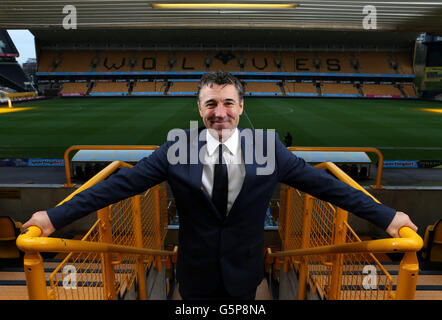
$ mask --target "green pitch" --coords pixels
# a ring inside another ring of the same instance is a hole
[[[279,133],[281,140],[288,131],[293,135],[293,146],[358,146],[377,147],[383,152],[385,159],[399,160],[442,159],[442,103],[419,101],[389,100],[323,99],[245,98],[245,111],[241,117],[240,127],[275,129]],[[62,158],[65,149],[72,145],[160,145],[165,141],[169,130],[173,128],[190,128],[189,120],[197,120],[202,125],[194,98],[67,98],[16,104],[12,110],[0,106],[0,158],[32,157],[41,158]]]

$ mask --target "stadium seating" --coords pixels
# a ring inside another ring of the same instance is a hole
[[[53,72],[58,71],[57,69],[56,62],[57,61],[62,62],[58,58],[61,53],[62,55],[62,51],[48,50],[43,50],[39,56],[39,58],[37,61],[37,67],[38,71]]]
[[[396,72],[390,66],[388,62],[388,57],[386,53],[370,52],[359,52],[355,53],[355,57],[359,62],[359,73],[389,73],[391,74]]]
[[[198,82],[196,81],[189,82],[183,81],[172,81],[168,91],[170,93],[174,93],[178,92],[183,93],[189,93],[193,94],[197,92],[198,88]]]
[[[317,90],[314,84],[315,83],[292,83],[288,82],[285,86],[287,94],[288,93],[317,93]]]
[[[410,57],[407,53],[401,52],[400,53],[396,53],[392,54],[393,59],[397,62],[398,66],[398,69],[399,73],[404,74],[413,74],[414,72],[412,66],[412,62]]]
[[[21,223],[13,221],[10,217],[6,216],[2,216],[0,219],[0,259],[14,259],[19,258],[21,254],[17,247],[15,242],[17,237],[21,231]]]
[[[114,51],[110,52],[98,52],[97,54],[93,53],[94,55],[89,61],[95,62],[97,63],[95,71],[99,72],[122,71],[134,71],[133,65],[134,57],[134,53],[126,51]]]
[[[79,83],[63,83],[62,88],[61,94],[69,94],[78,93],[85,94],[88,88],[88,83],[86,82],[83,82]]]
[[[368,97],[376,96],[393,97],[416,97],[417,95],[413,84],[385,85],[370,83],[361,85],[362,92],[353,85],[357,79],[345,79],[348,83],[341,83],[335,74],[389,74],[385,81],[396,81],[389,75],[396,74],[413,74],[412,60],[408,52],[378,52],[368,51],[360,52],[338,51],[301,51],[205,50],[140,50],[136,51],[120,50],[66,50],[62,51],[42,50],[38,67],[40,72],[174,72],[201,72],[217,70],[227,70],[231,72],[247,72],[266,73],[289,72],[306,73],[302,79],[286,79],[283,87],[279,87],[276,82],[252,82],[246,80],[246,94],[255,95],[271,93],[277,95],[336,96],[345,95],[349,97],[363,96]],[[91,95],[102,95],[108,93],[133,94],[137,95],[162,93],[167,94],[190,94],[197,91],[196,84],[187,83],[178,79],[147,83],[132,81],[135,85],[100,82],[90,91]],[[319,73],[323,76],[330,72],[332,78],[326,78],[318,88],[311,82],[302,83],[302,80],[310,80],[310,73]],[[63,85],[62,94],[81,92],[86,94],[82,84]],[[370,79],[362,78],[362,82]]]
[[[415,87],[413,83],[407,83],[402,85],[402,88],[405,93],[407,97],[417,97],[417,95]]]
[[[91,92],[92,93],[124,93],[128,94],[128,83],[126,82],[109,82],[97,81]]]
[[[357,88],[352,84],[332,83],[322,83],[321,89],[323,94],[325,93],[328,94],[359,94]]]
[[[240,71],[251,72],[277,72],[279,71],[274,62],[274,54],[271,52],[246,52],[242,55],[245,60],[245,68]]]
[[[280,87],[279,87],[277,82],[258,82],[246,81],[245,85],[245,89],[246,93],[256,93],[260,92],[269,93],[281,94],[281,92]]]
[[[60,72],[74,72],[79,71],[81,65],[81,71],[85,71],[88,72],[92,71],[91,60],[95,57],[96,53],[93,51],[63,51],[63,55],[59,59],[62,60],[55,71]]]
[[[159,90],[156,90],[156,83],[152,81],[148,82],[136,82],[136,83],[133,89],[133,92],[154,92]]]
[[[366,97],[367,96],[396,96],[400,97],[402,95],[399,89],[394,86],[395,85],[389,84],[391,85],[385,84],[363,84],[362,89]]]
[[[350,62],[350,57],[349,53],[339,52],[318,52],[318,57],[321,61],[321,65],[320,72],[335,72],[354,73],[355,71]]]
[[[14,61],[0,62],[0,83],[3,83],[9,87],[17,91],[28,91],[28,85],[30,81],[26,74],[24,72],[20,65],[14,60]]]
[[[425,231],[424,240],[424,245],[422,251],[422,258],[431,262],[442,262],[442,219],[439,219],[436,223],[427,227]]]
[[[322,51],[314,52],[291,52],[251,51],[218,51],[212,50],[190,51],[119,51],[115,50],[111,51],[78,50],[64,51],[43,50],[40,56],[38,71],[43,72],[69,72],[78,71],[87,72],[94,71],[98,72],[121,71],[191,71],[222,70],[252,72],[322,72],[345,73],[374,73],[393,74],[397,72],[389,62],[395,61],[398,73],[412,74],[412,65],[408,53],[366,52],[351,53],[347,52],[326,52]],[[358,65],[357,69],[352,65],[352,61]]]
[[[203,71],[207,69],[204,65],[204,53],[199,51],[176,51],[175,56],[176,63],[174,69],[174,70],[191,71]],[[174,61],[173,56],[170,60],[170,61]]]

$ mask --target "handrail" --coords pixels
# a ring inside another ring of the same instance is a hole
[[[72,193],[58,204],[56,205],[58,206],[68,201],[74,197],[75,195],[96,184],[101,181],[105,180],[108,177],[118,169],[125,167],[131,167],[133,166],[129,164],[122,161],[113,161],[107,166],[90,179],[79,188]]]
[[[277,254],[272,254],[274,257],[292,255],[304,255],[328,253],[336,253],[377,252],[415,252],[420,250],[423,245],[423,239],[415,232],[410,228],[406,227],[399,230],[399,234],[401,238],[382,239],[378,240],[364,241],[357,243],[344,244],[294,250],[277,252]],[[325,162],[317,165],[315,167],[323,169],[327,169],[340,180],[346,183],[354,188],[363,192],[369,196],[378,203],[381,202],[362,187],[332,162]],[[309,253],[313,251],[316,253]]]
[[[376,182],[374,189],[382,189],[381,180],[382,176],[383,164],[383,157],[382,153],[378,149],[370,147],[288,147],[288,151],[337,151],[370,152],[375,153],[378,157],[378,166]]]
[[[108,146],[100,145],[76,145],[72,146],[65,150],[64,155],[64,164],[65,168],[66,182],[65,187],[74,187],[71,181],[71,177],[69,165],[69,152],[76,150],[156,150],[159,146],[151,145],[134,145],[130,146],[126,145],[106,145]]]
[[[133,247],[129,246],[118,245],[107,243],[94,242],[79,240],[74,240],[58,238],[40,237],[41,233],[41,229],[35,226],[31,226],[22,233],[17,239],[16,243],[18,248],[23,251],[36,252],[103,252],[135,254],[148,255],[152,255],[171,256],[176,254],[176,251],[160,250]]]
[[[373,240],[364,241],[353,243],[340,244],[298,249],[276,252],[272,252],[270,248],[268,248],[268,253],[269,257],[305,256],[306,255],[333,254],[356,253],[383,253],[414,252],[419,251],[423,245],[423,239],[409,227],[403,227],[398,231],[401,238],[397,238]]]
[[[332,162],[325,162],[314,166],[317,168],[322,169],[327,169],[341,181],[346,183],[352,187],[363,192],[367,195],[371,197],[372,199],[378,203],[380,203],[381,202],[377,199],[364,188],[344,172],[335,164]]]

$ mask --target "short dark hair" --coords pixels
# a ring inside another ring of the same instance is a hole
[[[231,84],[235,86],[237,90],[240,103],[243,99],[244,95],[244,88],[241,82],[234,76],[228,72],[219,70],[217,71],[212,71],[205,73],[201,78],[198,87],[197,97],[199,101],[200,96],[200,92],[203,87],[207,85],[210,86],[214,84],[221,85],[227,85]]]

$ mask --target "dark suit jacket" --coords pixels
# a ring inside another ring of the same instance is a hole
[[[232,295],[240,295],[250,292],[262,281],[264,265],[264,219],[272,194],[277,183],[285,183],[338,206],[372,222],[385,230],[395,215],[395,210],[375,202],[363,193],[339,181],[323,170],[316,169],[294,155],[284,147],[276,134],[276,145],[274,154],[275,166],[273,173],[266,175],[256,175],[256,169],[261,166],[254,155],[252,163],[244,164],[246,173],[242,188],[227,217],[223,219],[208,196],[201,188],[203,166],[199,160],[197,164],[169,164],[166,154],[175,141],[167,141],[149,157],[141,160],[132,168],[124,168],[106,180],[82,192],[61,206],[48,210],[49,218],[57,229],[89,213],[113,203],[142,192],[157,184],[167,180],[172,190],[175,199],[180,221],[177,272],[177,279],[180,284],[180,291],[189,294],[202,294],[214,290],[222,278],[227,291]],[[205,141],[191,140],[191,135],[187,129],[186,136],[189,147],[186,157],[190,161],[192,146],[200,149],[205,145]],[[244,154],[245,147],[256,148],[257,144],[242,137],[241,146]],[[266,132],[262,149],[267,153]],[[199,127],[198,134],[203,129]],[[254,137],[257,131],[252,131]]]

